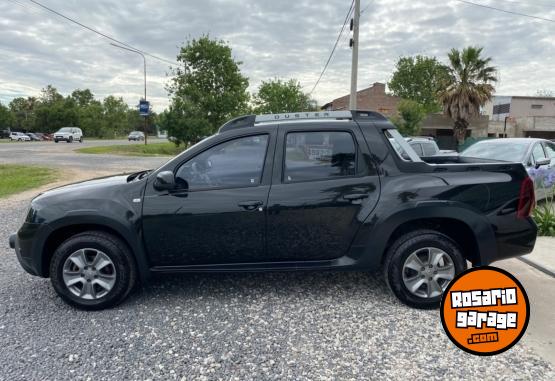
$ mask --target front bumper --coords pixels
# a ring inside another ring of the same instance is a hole
[[[9,240],[10,248],[15,249],[18,261],[25,271],[33,275],[45,277],[48,271],[43,271],[42,259],[44,243],[42,237],[46,237],[51,228],[44,224],[29,223],[25,222],[16,234],[10,235]]]

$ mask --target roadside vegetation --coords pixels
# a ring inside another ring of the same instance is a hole
[[[530,174],[534,181],[535,188],[541,192],[536,191],[536,194],[541,193],[547,195],[544,200],[539,201],[533,213],[533,217],[538,227],[538,235],[543,236],[555,236],[555,171],[542,168],[531,170]]]
[[[2,164],[0,167],[0,198],[6,197],[23,191],[41,186],[54,181],[57,179],[57,174],[55,170],[48,168],[36,166],[15,165],[7,164],[8,165]]]
[[[119,145],[101,146],[81,148],[74,151],[87,154],[107,154],[129,156],[174,156],[180,153],[186,149],[186,145],[181,145],[177,146],[176,144],[169,142],[157,143],[125,145]]]

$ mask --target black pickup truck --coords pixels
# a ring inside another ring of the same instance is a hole
[[[57,293],[68,302],[84,309],[98,309],[112,306],[124,300],[138,281],[146,281],[153,273],[318,270],[382,270],[393,293],[403,302],[413,307],[430,308],[437,306],[448,283],[471,262],[475,266],[486,265],[498,260],[531,252],[535,243],[537,227],[529,215],[535,203],[533,185],[522,164],[440,156],[422,161],[388,120],[380,114],[367,111],[349,111],[245,116],[232,120],[221,127],[218,133],[198,143],[156,170],[92,180],[47,191],[33,199],[23,226],[9,239],[23,268],[31,274],[50,278]]]

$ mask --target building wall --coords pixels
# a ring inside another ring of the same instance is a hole
[[[395,96],[389,95],[385,93],[385,84],[381,83],[375,83],[370,87],[357,92],[357,109],[362,110],[368,110],[380,112],[387,117],[391,117],[397,114],[397,106],[401,99],[401,98]],[[327,105],[326,109],[330,111],[335,110],[348,110],[350,97],[349,95],[345,95],[345,96],[335,99]]]
[[[555,116],[555,97],[537,97],[515,96],[494,96],[491,102],[488,102],[482,109],[482,113],[489,116],[491,120],[504,122],[505,117],[519,118],[533,116]],[[510,108],[509,112],[494,114],[495,106],[503,105],[510,104]],[[534,105],[541,106],[541,108],[531,107]]]
[[[515,118],[507,121],[506,132],[507,137],[534,137],[550,139],[555,139],[555,116],[529,116],[525,117]],[[488,132],[491,136],[498,137],[503,137],[504,121],[489,121]]]
[[[453,127],[454,123],[452,119],[445,115],[441,114],[430,114],[423,120],[421,127],[421,135],[426,136],[433,136],[441,149],[457,149],[457,144],[456,140],[453,134]],[[483,115],[471,119],[467,133],[467,137],[474,137],[479,138],[488,136],[488,127],[489,117],[485,115]]]
[[[542,117],[548,116],[555,117],[555,98],[543,98],[539,97],[535,98],[529,97],[514,97],[512,98],[510,115],[516,118],[525,117],[544,116]],[[542,108],[536,108],[532,106],[540,107]]]

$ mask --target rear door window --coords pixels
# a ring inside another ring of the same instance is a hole
[[[423,152],[422,145],[419,143],[410,143],[411,146],[418,155],[419,156],[423,156]]]
[[[550,159],[553,160],[555,159],[555,143],[546,143],[545,146],[546,151]]]
[[[314,132],[293,132],[286,135],[284,171],[284,182],[294,182],[316,180],[334,179],[340,177],[347,177],[356,175],[356,147],[352,134],[344,131]]]
[[[422,143],[423,150],[424,152],[424,156],[434,156],[436,153],[436,149],[434,143],[430,143]]]
[[[535,163],[539,160],[545,159],[546,157],[544,150],[541,144],[540,143],[536,143],[533,148],[532,153],[532,160],[533,160],[532,164],[537,164]]]

